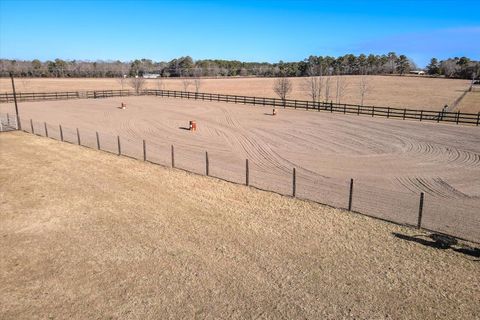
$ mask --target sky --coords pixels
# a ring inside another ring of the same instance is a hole
[[[14,1],[0,0],[0,58],[52,60],[58,58],[69,60],[129,60],[145,58],[157,61],[167,61],[177,57],[189,55],[194,59],[227,59],[258,62],[299,61],[311,55],[325,55],[338,56],[350,53],[383,54],[393,51],[411,58],[421,67],[425,66],[433,56],[442,59],[458,56],[466,56],[480,61],[480,1],[420,1],[409,0],[397,1],[158,1]]]

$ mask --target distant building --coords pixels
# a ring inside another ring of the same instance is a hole
[[[152,79],[159,78],[160,76],[160,74],[150,73],[144,73],[143,76],[143,78]]]
[[[425,72],[421,70],[413,70],[409,72],[410,74],[425,75]]]

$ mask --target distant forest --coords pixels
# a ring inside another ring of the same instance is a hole
[[[285,62],[281,61],[277,63],[255,62],[244,62],[233,60],[194,60],[188,56],[175,59],[168,62],[156,62],[149,59],[136,60],[127,62],[117,61],[89,61],[56,59],[53,61],[0,59],[0,77],[8,77],[11,71],[16,77],[43,77],[47,78],[66,77],[105,77],[142,76],[146,74],[158,74],[164,77],[213,77],[246,76],[268,77],[287,76],[291,77],[342,74],[349,75],[368,74],[372,75],[389,74],[405,74],[417,69],[415,63],[406,56],[391,52],[383,55],[348,54],[340,57],[322,56],[311,56],[299,62]],[[465,57],[456,57],[441,61],[433,57],[430,63],[425,69],[426,74],[445,77],[471,79],[480,75],[480,62],[471,60]]]

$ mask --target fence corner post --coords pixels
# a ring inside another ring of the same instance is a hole
[[[295,197],[296,197],[296,170],[297,169],[293,168],[292,179],[292,196]]]
[[[146,142],[143,138],[143,161],[147,161],[146,145]]]
[[[422,191],[420,194],[419,210],[418,215],[417,228],[419,229],[421,228],[423,212],[424,200],[424,194]]]
[[[96,133],[97,147],[98,150],[100,150],[100,144],[99,135],[97,131]]]
[[[117,138],[118,152],[119,157],[121,154],[121,146],[120,139],[119,135],[117,135]]]
[[[351,211],[352,209],[353,193],[353,184],[354,182],[353,177],[350,181],[350,187],[349,196],[348,211]]]
[[[208,151],[206,151],[205,154],[205,162],[206,168],[205,171],[206,169],[205,173],[206,171],[206,176],[209,176],[209,164]]]
[[[76,128],[77,136],[77,141],[78,145],[81,145],[80,134],[79,135],[79,130],[80,129]]]

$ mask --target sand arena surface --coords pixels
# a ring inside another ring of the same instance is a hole
[[[465,80],[400,76],[368,76],[368,91],[365,97],[365,105],[371,105],[387,107],[419,109],[440,111],[446,104],[450,105],[469,87],[470,81]],[[122,89],[122,85],[118,79],[102,79],[88,78],[70,79],[66,78],[52,79],[39,79],[17,78],[16,82],[17,90],[26,92],[66,91],[116,89]],[[250,96],[278,97],[273,90],[274,78],[221,78],[219,79],[202,79],[200,91],[212,93],[231,94]],[[341,103],[360,104],[360,76],[344,76],[346,87]],[[183,80],[170,78],[160,81],[153,79],[146,79],[146,88],[153,89],[184,90]],[[304,100],[309,100],[308,91],[305,87],[305,78],[291,78],[293,89],[289,98]],[[10,79],[2,78],[0,82],[0,92],[12,91]],[[334,78],[331,78],[330,100],[335,101],[336,83]],[[475,104],[464,111],[473,113],[480,112],[480,104]],[[130,89],[127,79],[124,83],[123,89]],[[192,83],[187,90],[196,91]]]
[[[416,224],[417,220],[420,193],[425,192],[423,226],[479,242],[480,218],[478,214],[480,206],[480,128],[434,123],[425,123],[322,112],[280,109],[277,116],[271,116],[271,108],[246,105],[155,97],[125,97],[120,98],[21,103],[20,107],[25,129],[30,130],[29,118],[34,119],[34,132],[44,134],[44,121],[48,123],[49,135],[59,139],[58,123],[63,125],[64,139],[77,143],[75,128],[79,128],[82,144],[96,147],[95,130],[100,133],[101,148],[117,152],[117,135],[121,136],[121,152],[137,158],[143,158],[142,139],[146,139],[148,160],[170,166],[170,146],[175,145],[175,165],[201,174],[205,173],[205,151],[209,152],[210,174],[239,183],[245,182],[245,158],[250,160],[250,183],[260,188],[287,194],[292,194],[292,169],[297,169],[297,196],[343,208],[347,207],[350,177],[355,180],[353,210],[401,223]],[[198,130],[194,133],[187,130],[189,120],[197,120]],[[13,105],[2,104],[0,112],[12,112]],[[125,111],[118,108],[122,101],[128,105]]]
[[[429,240],[423,232],[315,204],[187,173],[19,132],[0,133],[0,319],[118,319],[200,318],[231,319],[260,318],[291,319],[475,319],[480,312],[478,301],[480,265],[471,248],[456,245],[455,249],[441,250],[415,242]]]

